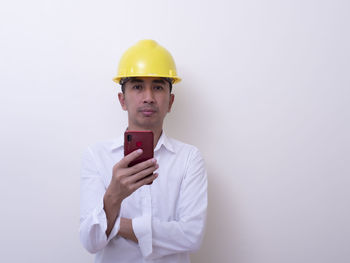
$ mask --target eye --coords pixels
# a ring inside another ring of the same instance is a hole
[[[135,90],[141,90],[142,89],[142,85],[134,85],[133,88]]]
[[[164,89],[163,86],[159,86],[161,85],[157,86],[154,86],[153,88],[158,91],[160,91]]]

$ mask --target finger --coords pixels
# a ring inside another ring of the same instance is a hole
[[[145,177],[151,174],[157,169],[160,167],[157,165],[149,167],[148,168],[141,171],[135,174],[134,174],[128,178],[128,183],[132,184],[137,182],[137,181],[141,180]]]
[[[129,163],[136,159],[136,158],[142,154],[143,150],[142,149],[138,149],[134,151],[125,156],[119,163],[120,165],[120,167],[128,167]]]
[[[147,160],[143,162],[137,164],[129,168],[128,167],[130,174],[135,174],[143,170],[156,165],[156,159],[154,158]]]
[[[133,185],[134,191],[141,187],[141,186],[146,185],[151,183],[157,178],[159,174],[158,173],[154,173],[153,175],[146,177],[138,181]]]

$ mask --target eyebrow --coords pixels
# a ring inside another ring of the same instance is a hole
[[[130,79],[130,82],[133,83],[141,83],[145,82],[141,79],[137,78],[134,78]],[[152,81],[152,83],[165,84],[165,81],[162,79],[156,79]]]
[[[131,78],[130,81],[131,83],[140,82],[145,82],[141,79],[135,78]]]
[[[162,79],[156,79],[152,81],[153,83],[164,84],[165,84],[165,81]]]

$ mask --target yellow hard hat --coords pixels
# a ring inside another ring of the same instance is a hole
[[[171,54],[163,47],[153,40],[141,40],[135,45],[131,47],[125,52],[121,58],[119,63],[117,76],[112,80],[119,83],[122,78],[133,77],[159,77],[170,78],[173,80],[173,84],[177,83],[182,80],[177,76],[176,66],[173,58]]]

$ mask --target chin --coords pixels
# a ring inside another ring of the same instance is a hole
[[[154,121],[141,121],[139,124],[139,126],[144,128],[150,130],[154,128],[157,128],[159,125],[159,123]]]
[[[154,126],[155,124],[153,122],[147,121],[141,121],[137,123],[137,126],[142,127],[149,128]]]

